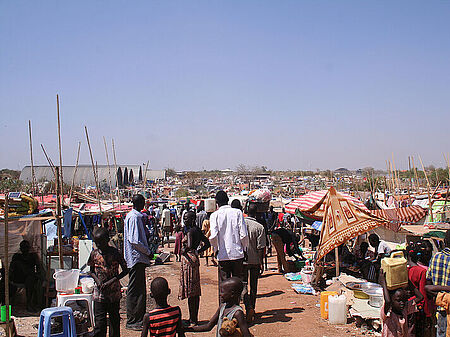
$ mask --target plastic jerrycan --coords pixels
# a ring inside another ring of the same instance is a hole
[[[320,293],[320,305],[321,317],[324,319],[328,319],[329,311],[329,305],[328,307],[329,302],[328,300],[329,296],[337,295],[337,292],[333,291],[325,291]]]
[[[401,251],[397,251],[392,253],[390,257],[383,258],[381,262],[381,266],[382,270],[386,273],[386,285],[389,290],[396,289],[408,285],[408,280],[407,261]]]
[[[347,322],[347,313],[346,296],[344,295],[332,295],[334,296],[329,296],[328,300],[329,302],[329,323],[332,324],[346,324]]]

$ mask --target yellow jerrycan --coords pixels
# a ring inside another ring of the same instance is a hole
[[[408,278],[407,261],[401,251],[397,251],[392,253],[390,257],[383,258],[381,261],[381,266],[382,270],[386,273],[386,279],[387,289],[391,290],[403,287],[408,285]]]

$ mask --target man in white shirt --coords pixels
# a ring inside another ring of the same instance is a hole
[[[238,209],[232,208],[228,205],[229,199],[225,191],[218,191],[215,197],[216,202],[218,206],[218,210],[211,214],[210,219],[210,232],[211,234],[209,239],[212,245],[218,253],[217,258],[219,262],[218,272],[219,294],[219,298],[221,302],[220,294],[221,285],[224,280],[233,276],[242,279],[243,275],[244,252],[248,245],[248,234],[242,211]]]
[[[391,250],[385,242],[381,240],[380,239],[378,235],[374,233],[373,233],[369,235],[369,242],[371,246],[375,249],[375,255],[382,257],[387,256],[391,253]]]

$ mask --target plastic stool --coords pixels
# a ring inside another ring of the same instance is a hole
[[[76,337],[76,333],[75,322],[72,309],[70,307],[66,307],[57,307],[47,308],[41,311],[38,332],[38,337]],[[62,333],[51,334],[51,318],[61,316],[62,316],[63,325],[63,329]]]
[[[93,295],[91,294],[62,294],[58,293],[57,298],[57,305],[60,306],[65,306],[65,304],[69,301],[76,301],[83,300],[87,302],[88,304],[88,311],[89,313],[91,326],[94,327],[94,310]]]

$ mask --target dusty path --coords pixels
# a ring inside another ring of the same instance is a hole
[[[319,302],[319,296],[303,295],[296,294],[290,287],[290,283],[281,275],[275,272],[276,261],[273,256],[269,261],[269,271],[265,272],[259,283],[257,306],[257,317],[250,329],[255,336],[275,336],[279,337],[320,336],[334,337],[341,336],[367,336],[367,332],[363,333],[352,324],[348,324],[344,326],[331,326],[320,317],[320,309],[316,306]],[[217,279],[217,268],[212,266],[204,266],[205,259],[201,259],[201,267],[202,293],[199,317],[201,321],[207,321],[214,313],[218,306]],[[149,287],[151,279],[160,276],[165,277],[168,281],[173,293],[169,296],[169,304],[181,306],[184,318],[188,318],[187,300],[178,301],[179,267],[179,262],[170,262],[160,266],[152,266],[147,269],[148,280],[147,285]],[[38,322],[38,317],[28,317],[26,318],[18,318],[18,333],[23,336],[36,336],[37,332],[33,325]],[[121,335],[127,337],[140,336],[139,332],[130,331],[125,329],[126,311],[125,299],[123,298],[121,308]],[[215,328],[212,332],[204,333],[187,333],[187,337],[196,336],[215,337]],[[149,310],[154,304],[149,298],[148,305]],[[125,279],[123,284],[128,283]]]

